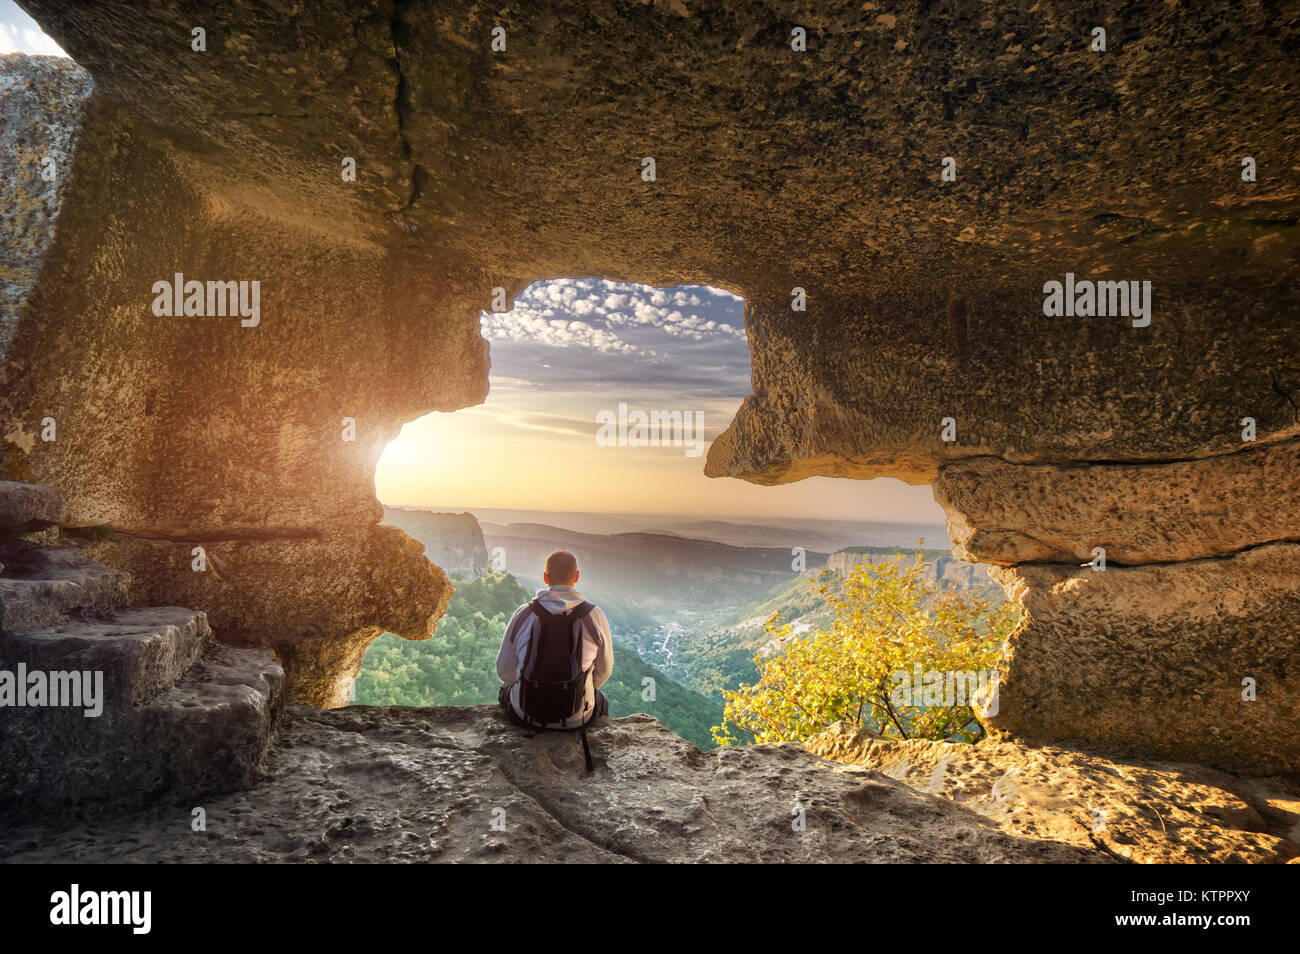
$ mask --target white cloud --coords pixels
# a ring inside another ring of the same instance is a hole
[[[500,375],[492,375],[491,382],[492,387],[513,388],[533,388],[540,387],[540,384],[523,378]]]
[[[637,322],[643,324],[658,324],[662,322],[666,313],[666,309],[651,304],[644,301],[634,303],[633,310]]]
[[[483,335],[493,341],[528,341],[559,348],[584,349],[607,354],[623,354],[651,358],[658,355],[655,337],[703,342],[745,337],[744,330],[690,310],[689,317],[682,310],[697,307],[717,312],[720,308],[732,311],[727,305],[705,302],[689,289],[657,289],[634,284],[594,280],[563,279],[534,283],[521,294],[511,312],[484,314],[481,321]],[[727,293],[734,302],[740,300]]]
[[[43,55],[67,57],[66,53],[49,37],[41,31],[40,26],[11,0],[1,0],[0,5],[0,54],[19,52],[35,55]]]
[[[579,294],[579,290],[571,285],[558,282],[546,284],[542,293],[546,300],[555,305],[568,305],[573,303]]]
[[[518,341],[530,341],[538,344],[562,348],[571,347],[585,348],[605,353],[636,354],[640,350],[607,330],[578,321],[549,318],[517,306],[512,312],[481,314],[480,323],[482,334],[489,340]]]

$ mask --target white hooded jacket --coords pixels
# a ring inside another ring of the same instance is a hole
[[[510,703],[516,714],[523,716],[518,701],[520,672],[531,642],[541,623],[526,603],[516,611],[506,628],[496,666],[503,684],[510,687]],[[612,634],[609,622],[603,611],[595,607],[588,616],[600,639],[594,640],[586,626],[582,627],[582,668],[591,670],[585,693],[587,711],[594,711],[595,689],[607,681],[613,669]],[[567,612],[585,601],[584,597],[571,585],[555,585],[537,592],[536,597],[544,608],[555,613]],[[580,710],[569,717],[568,727],[573,728],[584,710]],[[550,723],[547,728],[564,728],[560,723]]]

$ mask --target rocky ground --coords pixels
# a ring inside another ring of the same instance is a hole
[[[82,812],[60,824],[19,825],[0,839],[7,861],[143,862],[422,861],[621,862],[625,861],[1070,862],[1111,860],[1096,851],[1010,833],[966,807],[923,793],[873,770],[825,762],[794,743],[702,753],[646,715],[609,721],[589,733],[596,764],[594,775],[585,775],[579,739],[564,733],[531,736],[507,724],[493,707],[421,709],[355,707],[330,711],[290,706],[264,782],[238,794],[94,821]],[[206,813],[206,832],[191,830],[196,806]],[[803,809],[803,830],[797,830],[796,806]]]
[[[0,834],[0,857],[9,862],[378,862],[483,861],[520,862],[729,861],[751,862],[953,862],[1278,861],[1297,852],[1277,831],[1287,816],[1283,800],[1266,816],[1233,778],[1198,768],[1114,763],[1062,750],[1027,750],[1008,744],[958,748],[906,742],[895,751],[836,729],[818,738],[812,749],[864,763],[828,762],[798,744],[770,745],[700,752],[646,715],[606,721],[590,732],[596,772],[585,775],[579,740],[559,732],[531,736],[507,724],[493,707],[427,709],[356,707],[329,711],[290,706],[264,781],[246,792],[99,818],[92,804],[56,820],[9,824]],[[1096,836],[1080,821],[1089,805],[1107,810],[1108,832]],[[937,751],[948,760],[937,793],[925,792]],[[206,831],[193,831],[196,807],[204,810]]]
[[[1137,863],[1264,862],[1300,861],[1300,788],[1295,777],[1244,778],[1190,763],[1108,757],[1082,750],[987,740],[972,746],[919,740],[886,741],[842,722],[806,742],[809,750],[826,758],[875,769],[920,791],[950,799],[991,820],[1009,834],[1079,846]]]

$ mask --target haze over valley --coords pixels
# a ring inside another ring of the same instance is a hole
[[[606,690],[616,716],[646,711],[702,748],[713,745],[707,729],[722,719],[721,691],[755,679],[754,656],[778,650],[765,626],[772,619],[801,635],[829,622],[831,611],[816,591],[819,579],[843,577],[861,563],[921,554],[931,577],[950,587],[977,587],[991,595],[1001,594],[984,568],[953,559],[942,525],[763,517],[747,523],[689,515],[531,512],[488,508],[460,513],[388,506],[384,519],[424,544],[426,555],[450,575],[458,590],[436,636],[427,643],[408,642],[388,633],[370,649],[357,684],[357,702],[401,704],[383,667],[398,668],[395,658],[438,657],[421,662],[429,672],[466,671],[470,681],[460,697],[418,696],[405,704],[475,704],[495,700],[495,656],[509,615],[543,586],[541,571],[547,555],[558,548],[573,551],[580,564],[579,590],[608,614],[615,638],[615,672]],[[646,693],[646,677],[655,680],[655,692]]]

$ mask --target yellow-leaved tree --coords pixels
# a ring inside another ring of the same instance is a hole
[[[757,742],[801,741],[842,719],[863,725],[888,738],[921,738],[973,742],[985,735],[975,706],[996,711],[997,668],[1003,643],[1018,621],[1018,610],[1010,603],[983,599],[968,592],[946,591],[927,579],[927,568],[920,553],[910,562],[899,553],[892,561],[858,566],[847,578],[820,584],[821,592],[835,612],[829,630],[801,637],[770,619],[765,629],[781,648],[775,655],[755,657],[759,682],[724,692],[725,708],[722,724],[711,731],[719,745],[735,745],[743,738],[736,730],[751,734]]]

